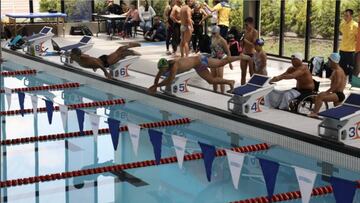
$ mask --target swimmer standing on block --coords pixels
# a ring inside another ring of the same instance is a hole
[[[103,55],[97,58],[82,53],[82,52],[79,48],[75,48],[71,50],[70,56],[71,60],[75,61],[81,66],[85,68],[90,68],[94,70],[95,73],[98,68],[99,68],[103,71],[106,77],[110,79],[112,77],[109,73],[106,68],[107,68],[128,56],[138,56],[142,55],[135,51],[131,50],[128,49],[134,47],[138,47],[142,46],[138,43],[134,42],[131,42],[127,45],[119,47],[116,51],[108,55]]]
[[[179,58],[172,60],[168,60],[163,58],[159,60],[158,65],[159,72],[157,74],[155,78],[154,84],[147,90],[151,94],[155,94],[157,88],[162,86],[166,86],[170,85],[175,78],[177,73],[182,73],[194,68],[198,75],[205,80],[210,84],[225,84],[229,85],[230,89],[228,92],[232,92],[234,86],[235,80],[228,80],[221,78],[212,76],[208,68],[217,68],[222,67],[227,64],[239,60],[248,60],[252,59],[248,56],[242,54],[239,56],[229,56],[223,59],[208,58],[208,57],[204,55],[200,55],[189,57],[183,58]],[[165,74],[166,79],[159,83],[159,78]]]

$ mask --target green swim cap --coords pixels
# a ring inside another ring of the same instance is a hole
[[[158,64],[158,69],[167,68],[169,67],[169,64],[167,59],[163,58],[161,58],[158,62],[157,66]]]

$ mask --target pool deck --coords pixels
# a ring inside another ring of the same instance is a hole
[[[157,60],[161,57],[167,57],[165,53],[165,43],[159,43],[143,42],[141,38],[126,40],[114,40],[110,41],[106,36],[99,35],[99,38],[93,37],[94,47],[86,53],[95,57],[105,54],[109,54],[120,46],[129,41],[141,41],[142,46],[134,49],[142,54],[142,57],[129,67],[129,77],[123,80],[131,84],[146,88],[152,85],[157,70],[156,65]],[[318,136],[317,127],[321,120],[310,118],[285,111],[262,107],[262,112],[251,114],[250,117],[266,122],[315,136]],[[227,102],[232,96],[212,92],[212,86],[196,75],[188,83],[192,86],[188,88],[191,92],[176,96],[178,97],[205,105],[209,107],[227,111]],[[268,62],[268,72],[269,76],[275,76],[285,71],[290,65],[289,61],[280,61],[270,59]],[[240,73],[239,62],[235,62],[233,71],[226,67],[224,73],[224,78],[237,80],[235,86],[240,86]],[[53,38],[58,42],[60,46],[68,45],[78,41],[80,37],[70,36],[66,36],[66,38]],[[295,86],[295,80],[280,81],[276,85],[275,89],[287,89]],[[314,78],[321,82],[320,91],[326,90],[329,86],[330,80],[321,78]],[[61,64],[58,56],[47,56],[42,58],[55,63]],[[360,139],[344,142],[349,145],[360,149]],[[358,92],[360,89],[353,88],[349,91],[349,86],[347,86],[345,93]],[[82,69],[93,73],[103,76],[103,72],[99,70],[95,73],[89,69]],[[50,41],[44,47],[51,47]],[[53,49],[49,48],[50,52]]]

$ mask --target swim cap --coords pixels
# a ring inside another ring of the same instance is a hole
[[[217,34],[215,33],[220,33],[220,27],[216,25],[214,26],[212,26],[211,31],[212,33]]]
[[[161,58],[158,62],[157,67],[158,65],[158,69],[167,68],[168,68],[169,64],[167,59],[163,58]]]
[[[255,44],[261,46],[263,46],[265,42],[263,38],[259,38],[258,40],[257,38]]]
[[[340,57],[339,53],[332,53],[329,57],[330,60],[336,63],[339,63],[340,59]]]

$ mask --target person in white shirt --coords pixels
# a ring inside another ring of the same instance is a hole
[[[149,5],[148,0],[143,0],[141,1],[141,5],[139,8],[140,26],[144,33],[145,33],[151,29],[152,25],[152,19],[156,14],[156,13],[153,8]]]

